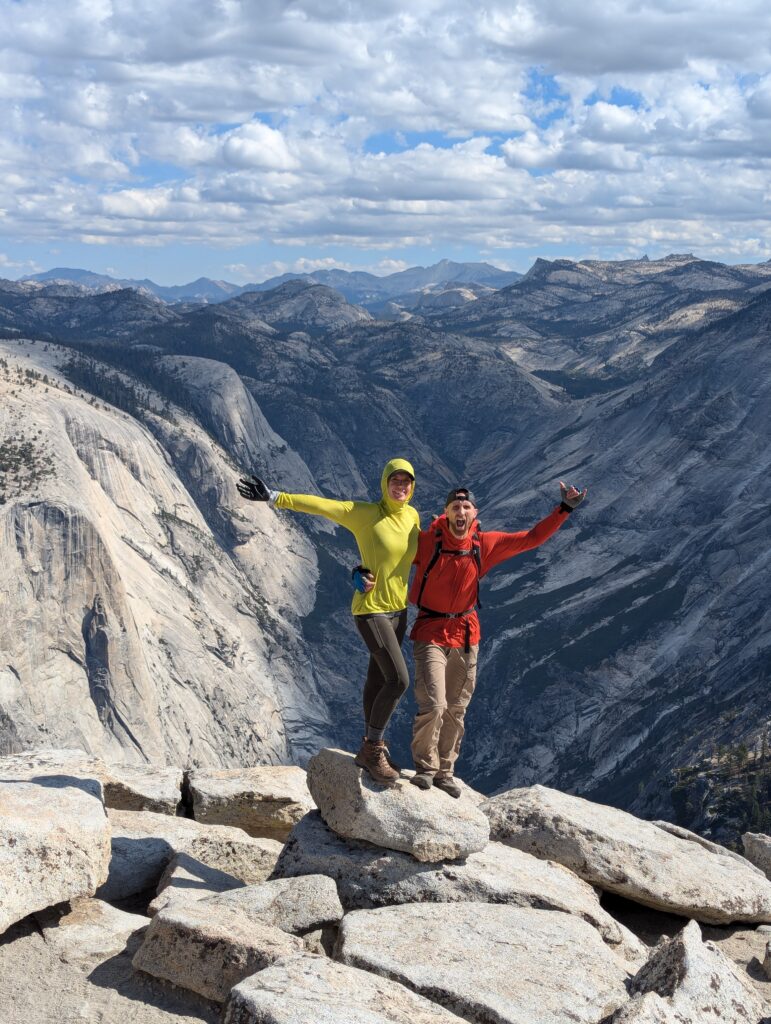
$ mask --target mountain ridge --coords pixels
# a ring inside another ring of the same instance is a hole
[[[147,278],[141,280],[120,278],[81,269],[61,267],[23,277],[18,280],[44,284],[48,282],[71,282],[88,288],[127,287],[145,291],[167,302],[220,302],[251,291],[269,291],[289,281],[305,280],[335,288],[354,304],[361,304],[362,300],[381,301],[428,286],[446,283],[466,283],[489,284],[499,288],[522,277],[517,272],[503,271],[487,263],[458,263],[444,259],[429,267],[415,267],[385,275],[376,275],[368,272],[333,269],[283,274],[260,282],[238,285],[225,281],[201,277],[187,284],[168,286],[159,285]]]
[[[579,267],[546,260],[533,278],[429,317],[387,323],[363,314],[326,286],[300,282],[198,308],[169,307],[125,290],[99,299],[0,289],[0,325],[20,332],[65,324],[69,349],[100,360],[179,407],[228,452],[234,468],[262,474],[275,488],[301,486],[332,496],[369,497],[387,457],[406,453],[419,470],[415,501],[427,523],[450,486],[463,482],[475,488],[485,529],[527,529],[555,504],[559,478],[590,486],[587,502],[548,545],[501,567],[484,584],[479,689],[470,707],[461,773],[486,791],[536,781],[610,801],[650,816],[667,817],[716,837],[736,834],[722,800],[725,772],[709,773],[711,745],[753,748],[771,725],[764,695],[771,634],[767,575],[769,480],[767,437],[771,382],[768,347],[771,265],[730,267],[681,257]],[[356,558],[344,534],[320,530],[313,517],[278,516],[311,542],[319,568],[295,628],[313,659],[318,695],[302,714],[334,723],[335,743],[350,748],[357,742],[358,675],[365,659],[350,624],[348,567]],[[245,389],[280,442],[267,442],[253,425],[250,445],[235,441],[236,410]],[[114,402],[110,369],[78,378],[98,402]],[[396,713],[392,750],[406,759],[411,711],[409,699]],[[216,366],[218,412],[205,412],[205,390],[191,387],[196,372],[208,380]],[[302,486],[285,478],[278,458],[300,460],[310,474]],[[746,778],[731,804],[739,819],[753,807]],[[216,517],[217,496],[202,488],[199,509]],[[274,585],[294,572],[291,560],[268,571]]]

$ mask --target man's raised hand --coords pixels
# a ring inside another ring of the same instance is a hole
[[[240,495],[248,500],[257,501],[269,501],[271,497],[271,492],[264,482],[257,476],[253,475],[250,477],[244,477],[240,478],[237,484],[237,488]]]
[[[566,511],[571,512],[583,501],[587,493],[587,487],[580,491],[572,484],[569,488],[564,482],[560,481],[559,483],[562,501],[562,505]]]

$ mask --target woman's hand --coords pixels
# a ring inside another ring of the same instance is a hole
[[[356,590],[365,594],[370,592],[375,587],[375,578],[369,569],[359,564],[352,571],[352,577]]]
[[[237,488],[241,496],[253,501],[269,501],[271,497],[271,491],[259,477],[252,475],[251,478],[245,477],[240,478],[237,484]]]

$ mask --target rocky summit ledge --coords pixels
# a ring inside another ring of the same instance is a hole
[[[450,860],[438,863],[422,864],[406,853],[379,848],[365,842],[342,839],[327,827],[316,810],[310,813],[295,827],[276,864],[274,876],[280,878],[301,877],[316,873],[326,874],[335,880],[341,901],[346,911],[405,904],[475,902],[561,911],[583,919],[596,928],[602,938],[616,954],[636,969],[647,957],[647,947],[601,907],[599,895],[594,888],[560,865],[539,859],[498,842],[491,842],[481,851],[471,854],[463,861]]]
[[[183,777],[182,769],[168,766],[143,764],[107,764],[101,759],[78,749],[55,749],[39,748],[0,758],[0,781],[13,779],[31,781],[38,781],[62,775],[84,779],[96,779],[102,784],[105,807],[135,811],[148,811],[175,816],[180,802]]]
[[[489,838],[489,824],[484,814],[477,808],[475,800],[466,793],[456,800],[438,790],[420,791],[403,776],[392,788],[377,787],[355,763],[353,754],[340,750],[323,748],[308,764],[308,787],[325,823],[340,836],[366,841],[378,846],[408,853],[421,862],[460,859],[485,848]]]
[[[404,777],[390,790],[374,786],[345,751],[325,749],[311,760],[307,783],[319,809],[308,812],[294,825],[285,843],[248,835],[244,828],[137,810],[103,810],[103,781],[64,774],[48,756],[38,756],[0,784],[0,906],[7,929],[0,942],[0,1023],[131,1020],[139,1024],[439,1024],[457,1021],[502,1024],[768,1024],[771,1018],[769,927],[727,927],[728,920],[770,920],[769,880],[745,859],[667,822],[645,822],[623,812],[535,785],[486,799],[466,788],[458,801],[437,790],[419,791]],[[241,814],[252,768],[229,775]],[[756,836],[762,854],[768,837]]]

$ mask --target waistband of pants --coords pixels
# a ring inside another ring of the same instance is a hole
[[[403,608],[403,609],[391,612],[380,612],[372,613],[354,614],[354,618],[358,620],[365,620],[377,617],[389,617],[389,618],[401,616],[407,612],[407,607]]]

